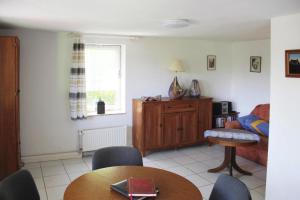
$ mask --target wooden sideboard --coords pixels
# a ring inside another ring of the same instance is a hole
[[[204,138],[203,134],[205,130],[212,128],[212,98],[208,97],[192,98],[185,97],[179,100],[171,100],[168,98],[164,98],[160,101],[156,101],[144,102],[139,99],[133,99],[133,145],[142,152],[143,157],[147,151],[172,148],[176,148],[204,142]]]

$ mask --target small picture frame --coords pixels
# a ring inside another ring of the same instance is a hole
[[[207,70],[216,70],[216,55],[208,55],[207,58]]]
[[[297,50],[286,50],[285,53],[285,76],[288,77],[300,78],[300,49],[295,49]]]
[[[250,72],[262,73],[261,72],[261,57],[259,56],[250,56]]]

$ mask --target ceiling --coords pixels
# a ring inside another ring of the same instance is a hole
[[[246,40],[270,38],[270,18],[300,12],[300,0],[0,0],[0,22],[3,27],[21,27],[50,30],[105,34],[139,36],[176,37],[183,37],[204,39],[227,40]],[[180,29],[174,29],[166,28],[162,26],[163,21],[167,19],[179,19],[189,19],[192,24],[188,27]]]

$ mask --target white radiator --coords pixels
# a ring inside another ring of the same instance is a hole
[[[111,146],[126,146],[127,144],[127,127],[125,126],[120,126],[122,127],[117,127],[103,128],[95,129],[81,130],[80,133],[80,148],[82,152],[92,151],[96,150],[100,148]]]

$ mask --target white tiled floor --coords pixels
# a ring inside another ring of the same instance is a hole
[[[209,147],[207,145],[185,148],[177,150],[162,151],[149,154],[149,155],[143,158],[144,166],[149,166],[168,170],[178,174],[188,179],[197,186],[206,200],[208,199],[215,181],[220,173],[207,173],[207,169],[218,166],[222,161],[224,155],[224,151],[223,147],[216,145]],[[73,180],[85,173],[91,171],[91,157],[85,157],[81,159],[75,159],[52,161],[37,163],[27,163],[24,168],[28,169],[32,173],[40,194],[42,200],[59,200],[63,199],[63,194],[68,184]],[[237,161],[241,167],[254,173],[253,176],[244,176],[234,171],[234,176],[237,177],[245,183],[250,190],[253,200],[263,200],[265,195],[266,168],[251,161],[238,157]],[[228,173],[226,170],[222,173]]]

